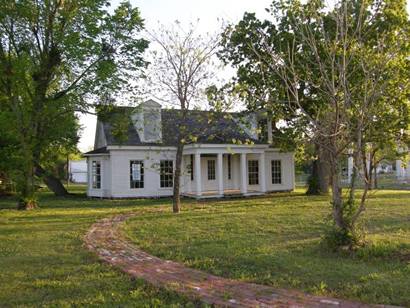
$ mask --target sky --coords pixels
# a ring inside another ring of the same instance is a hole
[[[270,6],[271,0],[131,0],[132,5],[138,7],[145,22],[145,26],[147,30],[155,29],[158,26],[158,22],[165,25],[170,24],[177,20],[185,24],[190,22],[194,22],[199,19],[198,30],[205,32],[213,32],[217,31],[221,24],[220,20],[234,23],[240,20],[245,12],[255,12],[258,18],[269,18],[269,14],[264,9]],[[83,128],[78,148],[84,152],[92,149],[94,144],[96,117],[92,115],[80,115],[80,123]],[[114,9],[120,1],[114,0],[111,2]],[[408,12],[410,12],[410,0],[408,0],[407,7]]]

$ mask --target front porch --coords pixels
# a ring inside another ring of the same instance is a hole
[[[222,195],[220,195],[218,191],[214,190],[208,191],[202,191],[202,193],[199,197],[196,193],[183,193],[182,195],[186,197],[194,198],[199,199],[215,198],[230,197],[235,198],[233,197],[250,196],[255,196],[264,194],[265,193],[259,191],[253,190],[248,190],[247,194],[242,194],[240,190],[238,189],[225,189]]]
[[[182,182],[182,195],[198,199],[227,197],[260,195],[266,193],[266,188],[265,145],[239,146],[230,149],[222,147],[196,147],[192,146],[184,151],[183,159]]]

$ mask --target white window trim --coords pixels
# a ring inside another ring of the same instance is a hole
[[[132,175],[128,174],[129,182],[129,189],[134,190],[140,190],[145,189],[145,164],[145,160],[141,159],[130,159],[129,161],[128,170],[130,173],[130,166],[132,161],[138,161],[142,162],[143,166],[142,169],[144,170],[143,173],[143,185],[144,187],[138,187],[140,188],[135,187],[131,187],[131,176]]]
[[[91,162],[91,180],[90,178],[91,186],[91,190],[102,190],[103,184],[103,174],[102,161],[100,160],[96,160],[92,159]],[[93,164],[94,162],[99,163],[100,167],[100,188],[94,187],[94,181]]]
[[[282,159],[271,159],[270,164],[271,164],[270,168],[271,182],[270,180],[272,186],[273,185],[283,185],[283,164]],[[272,165],[272,163],[273,161],[279,161],[280,163],[280,173],[281,171],[280,183],[273,183]]]

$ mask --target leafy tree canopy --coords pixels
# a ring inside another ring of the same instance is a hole
[[[25,198],[33,198],[33,174],[44,161],[49,153],[62,147],[69,147],[76,143],[77,138],[78,122],[74,112],[88,112],[94,103],[99,102],[100,97],[114,97],[122,92],[131,92],[135,90],[132,80],[139,76],[138,71],[146,65],[141,55],[148,45],[147,41],[139,37],[139,33],[144,26],[138,8],[134,8],[127,2],[122,2],[111,14],[108,10],[110,2],[102,0],[67,1],[55,0],[34,1],[30,0],[12,1],[0,0],[0,111],[3,117],[7,117],[6,130],[13,133],[18,151],[17,169],[20,194]],[[1,139],[7,135],[2,132]]]

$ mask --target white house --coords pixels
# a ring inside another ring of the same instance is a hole
[[[294,189],[294,154],[290,152],[282,152],[268,143],[260,141],[257,132],[258,119],[255,114],[223,113],[214,113],[207,111],[190,110],[187,115],[185,125],[191,137],[184,146],[182,163],[181,190],[182,195],[198,198],[217,197],[238,194],[246,196],[262,194],[274,191],[290,191]],[[162,109],[161,105],[150,99],[136,108],[126,107],[115,107],[110,116],[98,119],[94,150],[84,154],[87,158],[88,170],[88,196],[109,198],[152,197],[171,196],[173,192],[173,174],[175,166],[176,144],[178,133],[177,125],[181,120],[181,111],[173,109]],[[114,118],[120,114],[124,117],[122,121],[129,120],[128,130],[124,136],[119,136]],[[272,134],[271,125],[267,126],[270,141]]]

